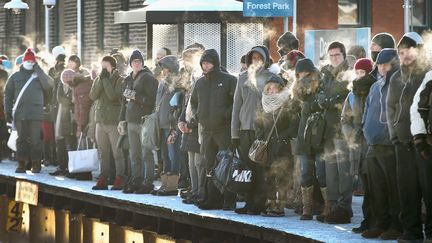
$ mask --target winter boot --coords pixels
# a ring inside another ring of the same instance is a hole
[[[168,177],[167,174],[162,172],[160,175],[161,181],[161,185],[158,189],[154,190],[151,191],[150,194],[154,195],[158,195],[157,194],[159,190],[163,190],[165,189],[167,185],[167,181]]]
[[[300,220],[312,220],[313,216],[312,215],[312,202],[313,190],[313,186],[309,186],[311,187],[303,187],[301,188],[302,194],[303,208],[303,212],[301,218],[300,216]]]
[[[266,203],[265,209],[261,214],[261,216],[269,217],[272,214],[277,210],[276,200],[272,199],[268,199]]]
[[[31,170],[32,173],[40,173],[41,169],[41,161],[32,161],[32,165]]]
[[[122,190],[123,188],[123,186],[124,180],[122,176],[116,176],[115,181],[114,179],[113,187],[112,185],[111,190]]]
[[[106,177],[102,176],[100,176],[97,181],[96,185],[92,187],[92,190],[107,190],[108,188],[107,180]]]
[[[18,165],[15,171],[15,173],[25,173],[26,171],[26,162],[22,160],[19,160],[18,163]]]
[[[167,177],[167,182],[166,187],[162,190],[158,190],[158,191],[157,195],[162,196],[176,196],[178,193],[178,185],[179,175],[177,174],[168,174]]]
[[[328,214],[330,211],[330,204],[327,199],[327,191],[326,187],[322,187],[320,188],[325,205],[324,210],[322,214],[316,216],[316,220],[320,222],[325,222],[325,219]]]

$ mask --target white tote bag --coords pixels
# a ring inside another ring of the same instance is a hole
[[[88,147],[88,143],[87,138],[84,138],[86,142],[86,146],[84,150],[79,150],[80,148],[80,144],[83,139],[83,136],[81,132],[78,144],[78,150],[76,151],[69,151],[68,154],[69,158],[68,169],[69,173],[74,173],[87,172],[96,171],[99,169],[99,165],[98,154],[97,149],[94,148],[90,149]]]
[[[16,143],[18,136],[18,134],[16,130],[12,130],[11,134],[10,135],[8,140],[7,145],[10,149],[16,152],[17,150]]]

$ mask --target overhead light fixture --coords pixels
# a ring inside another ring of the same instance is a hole
[[[11,1],[5,4],[4,7],[4,8],[9,9],[11,9],[14,14],[20,14],[20,13],[22,9],[29,9],[28,4],[23,2],[20,0],[11,0]]]

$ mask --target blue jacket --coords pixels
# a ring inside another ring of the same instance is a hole
[[[386,79],[379,79],[371,86],[370,91],[368,95],[366,100],[365,109],[363,117],[363,133],[365,138],[368,145],[392,145],[388,129],[386,113],[386,104],[387,96],[389,85],[390,78],[394,72],[394,69],[387,74]]]

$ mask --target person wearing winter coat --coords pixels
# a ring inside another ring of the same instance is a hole
[[[290,91],[285,85],[283,79],[277,76],[273,76],[265,85],[261,101],[262,105],[257,112],[257,118],[255,124],[256,139],[265,140],[270,136],[267,147],[267,161],[265,165],[256,169],[265,171],[265,180],[253,189],[263,193],[267,199],[267,204],[265,209],[261,211],[261,216],[280,217],[285,215],[284,211],[287,189],[291,186],[293,179],[286,175],[291,173],[293,160],[289,147],[291,138],[296,136],[297,132],[299,117],[299,112],[295,109],[297,106],[290,96]]]
[[[341,119],[341,126],[344,137],[349,147],[349,158],[351,165],[351,172],[354,176],[354,184],[357,188],[353,191],[361,194],[362,186],[359,180],[359,169],[364,159],[365,147],[364,139],[361,131],[365,100],[369,92],[370,86],[375,82],[375,78],[369,74],[372,70],[373,66],[372,60],[365,58],[360,58],[354,65],[354,69],[356,73],[356,79],[351,82],[352,89],[345,100],[342,110]]]
[[[233,210],[235,207],[235,194],[226,191],[222,196],[211,182],[211,171],[216,165],[216,155],[218,151],[229,149],[231,135],[230,129],[233,99],[236,83],[236,77],[222,71],[220,65],[220,61],[218,53],[213,49],[207,49],[201,57],[200,64],[204,75],[197,81],[192,92],[190,102],[192,113],[192,122],[199,123],[202,128],[201,137],[202,135],[201,151],[204,156],[206,175],[206,192],[205,199],[197,203],[198,207],[202,209],[218,209],[223,208],[227,210]]]
[[[32,162],[31,171],[38,174],[41,170],[42,149],[41,132],[41,127],[43,119],[43,113],[44,97],[43,92],[52,89],[53,85],[53,80],[44,72],[36,61],[36,56],[30,47],[24,52],[23,63],[19,70],[10,76],[6,84],[5,91],[5,109],[6,121],[14,125],[18,134],[18,138],[16,142],[17,148],[17,154],[18,164],[15,173],[25,173],[26,169],[26,162]],[[24,91],[23,89],[27,82],[29,82],[27,87]],[[21,92],[20,99],[16,102]]]
[[[95,113],[96,131],[96,141],[98,145],[98,150],[101,160],[101,172],[96,185],[91,189],[96,190],[104,190],[108,189],[108,180],[110,169],[110,155],[112,152],[115,164],[116,176],[111,190],[122,190],[125,179],[125,167],[123,154],[120,148],[117,147],[117,142],[120,136],[117,127],[121,106],[121,100],[123,89],[123,80],[124,80],[116,69],[116,60],[110,56],[104,56],[101,63],[102,68],[101,72],[92,85],[90,92],[90,99],[95,102],[97,102]]]
[[[148,67],[144,66],[144,60],[140,50],[134,50],[129,59],[129,64],[133,71],[127,76],[124,82],[124,86],[122,108],[120,114],[120,121],[118,125],[118,130],[121,135],[127,133],[130,147],[129,151],[130,159],[131,176],[123,189],[123,193],[150,193],[154,188],[153,182],[154,176],[154,161],[153,152],[149,149],[142,147],[141,141],[142,117],[149,115],[155,110],[155,102],[158,86],[158,82],[150,71]],[[143,171],[143,165],[145,169]]]
[[[0,60],[0,161],[5,158],[9,158],[11,153],[10,154],[10,150],[7,146],[7,142],[9,138],[9,134],[5,115],[4,104],[4,91],[5,85],[9,76],[8,72],[1,67],[3,67],[2,62],[2,60]]]
[[[316,98],[319,92],[321,77],[319,71],[314,65],[310,59],[306,58],[297,61],[295,68],[296,78],[292,90],[294,97],[300,101],[300,119],[297,134],[295,153],[298,157],[300,162],[300,182],[303,208],[302,213],[301,220],[312,220],[312,200],[315,180],[318,180],[321,192],[324,199],[326,199],[326,189],[325,166],[323,159],[323,135],[324,131],[317,132],[315,136],[307,135],[310,128],[313,121],[323,120],[323,109],[317,103]],[[318,123],[315,127],[319,128]],[[323,213],[326,214],[328,210]]]
[[[55,125],[56,146],[56,150],[58,166],[57,170],[49,174],[55,176],[68,176],[72,178],[78,175],[68,173],[68,151],[74,151],[77,147],[77,140],[76,133],[77,127],[74,115],[73,90],[72,83],[79,83],[90,75],[87,69],[81,67],[81,61],[79,57],[75,55],[69,57],[65,70],[61,74],[61,80],[58,84],[56,97],[58,102],[58,110]],[[91,179],[91,173],[85,173],[82,179],[87,180]]]
[[[374,62],[376,62],[377,57],[380,51],[385,48],[395,48],[396,46],[394,38],[390,33],[384,32],[382,32],[377,34],[372,38],[371,43],[370,49],[371,53],[371,57]]]
[[[52,165],[57,165],[56,157],[55,136],[55,122],[57,115],[58,108],[58,104],[56,95],[58,84],[60,81],[60,73],[64,70],[65,66],[65,60],[64,49],[60,46],[56,46],[58,47],[53,48],[53,54],[56,60],[54,66],[49,69],[48,74],[54,81],[54,85],[53,89],[48,92],[45,92],[44,97],[44,120],[42,125],[43,127],[43,162],[45,166]]]
[[[367,218],[369,212],[365,212],[365,220],[369,220],[365,223],[368,228],[363,231],[362,236],[366,238],[380,238],[384,240],[396,240],[401,234],[401,225],[398,217],[399,211],[399,202],[397,194],[396,165],[395,149],[391,143],[387,123],[385,101],[388,91],[390,78],[399,68],[399,64],[396,49],[386,48],[379,53],[376,61],[377,71],[377,81],[372,86],[366,101],[363,122],[363,129],[368,148],[366,156],[366,176],[369,182],[367,186],[365,197],[371,203],[370,208],[373,214],[372,218]],[[376,222],[368,221],[372,219]]]
[[[161,174],[162,186],[158,189],[151,194],[165,196],[178,194],[177,190],[181,163],[180,144],[181,140],[177,126],[177,121],[181,111],[179,109],[182,102],[184,89],[181,87],[181,83],[178,75],[179,69],[178,59],[172,55],[168,55],[159,60],[158,65],[161,69],[161,77],[162,79],[159,85],[156,98],[156,103],[158,107],[158,115],[161,137],[160,142],[161,154],[163,162],[163,170]]]
[[[256,112],[261,108],[261,99],[265,84],[271,79],[275,79],[276,74],[271,73],[268,69],[270,65],[270,57],[267,47],[263,46],[255,46],[246,54],[246,62],[248,66],[248,71],[244,72],[239,75],[234,97],[231,125],[231,142],[233,148],[238,148],[240,159],[251,165],[251,170],[253,175],[252,184],[252,189],[246,196],[246,203],[244,207],[236,209],[235,212],[239,214],[251,214],[258,215],[265,210],[266,197],[260,185],[264,184],[265,177],[265,173],[264,169],[250,161],[248,154],[249,149],[255,139],[255,130]]]
[[[321,71],[323,75],[323,79],[321,83],[322,90],[318,95],[317,100],[320,107],[325,110],[325,116],[326,124],[324,144],[324,156],[326,172],[327,198],[330,208],[330,212],[326,215],[325,219],[318,218],[318,220],[334,224],[338,224],[349,223],[352,216],[352,210],[351,206],[352,200],[352,181],[353,177],[350,172],[351,166],[349,159],[348,146],[343,138],[340,121],[343,103],[349,92],[347,88],[348,84],[345,74],[349,67],[346,58],[345,46],[340,42],[335,41],[330,44],[327,50],[329,58],[330,64],[323,67]]]
[[[423,241],[424,237],[421,214],[422,210],[421,202],[422,198],[426,207],[426,215],[424,231],[427,241],[432,239],[432,196],[430,187],[431,183],[431,178],[430,171],[432,171],[431,164],[427,153],[425,154],[423,149],[427,143],[424,134],[415,129],[421,120],[415,116],[415,111],[411,117],[410,109],[415,95],[430,69],[430,65],[426,61],[422,46],[424,42],[420,36],[415,32],[408,32],[402,37],[397,46],[401,65],[399,70],[392,75],[387,98],[387,113],[388,127],[391,141],[396,146],[396,165],[400,212],[399,218],[402,224],[403,234],[398,239],[399,242],[406,242]]]
[[[185,87],[184,97],[181,109],[181,113],[177,125],[182,134],[181,149],[188,153],[188,166],[191,186],[189,191],[184,194],[184,198],[182,202],[186,204],[192,204],[204,198],[205,192],[204,184],[205,174],[205,169],[203,165],[203,160],[200,151],[200,146],[198,132],[198,123],[191,123],[192,111],[189,102],[193,88],[198,78],[196,73],[202,69],[197,70],[196,64],[199,64],[199,60],[202,54],[201,50],[197,48],[190,48],[183,51],[182,56],[183,64],[183,68],[180,69],[181,82]]]
[[[361,58],[355,63],[354,67],[356,74],[356,78],[352,83],[352,91],[348,94],[343,107],[341,120],[342,130],[344,136],[349,146],[349,157],[351,164],[351,172],[354,176],[354,185],[357,185],[358,189],[353,191],[364,194],[364,199],[362,205],[363,214],[364,218],[360,226],[351,230],[355,233],[361,233],[373,225],[373,219],[372,210],[370,207],[370,196],[371,196],[366,168],[366,162],[365,157],[367,149],[367,145],[364,138],[362,130],[362,121],[365,108],[363,108],[371,86],[376,80],[375,76],[370,73],[373,67],[373,64],[371,60],[366,58]]]

